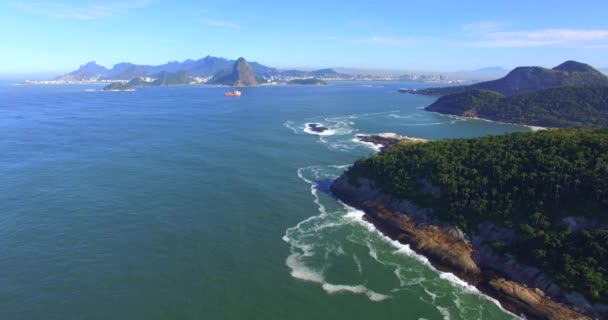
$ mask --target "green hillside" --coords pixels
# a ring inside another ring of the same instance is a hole
[[[566,87],[546,89],[534,92],[526,93],[505,97],[495,92],[484,90],[473,90],[441,97],[434,103],[425,109],[430,111],[456,115],[471,116],[499,121],[549,127],[608,127],[608,86],[602,87]]]

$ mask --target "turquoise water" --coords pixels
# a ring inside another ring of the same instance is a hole
[[[392,132],[429,139],[467,137],[529,130],[524,127],[440,116],[420,110],[434,99],[396,93],[397,88],[413,84],[375,83],[335,83],[326,87],[263,87],[244,89],[242,98],[223,98],[224,88],[198,87],[147,88],[132,92],[94,92],[95,86],[22,86],[0,85],[0,239],[0,319],[369,319],[390,317],[404,319],[513,319],[494,303],[447,274],[438,273],[406,247],[392,243],[362,221],[360,212],[343,206],[325,193],[328,183],[358,158],[373,153],[374,149],[352,140],[357,133]],[[307,122],[319,122],[331,128],[332,135],[317,136],[303,131]]]

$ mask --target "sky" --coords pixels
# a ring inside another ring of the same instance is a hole
[[[93,61],[108,67],[120,62],[155,65],[173,61],[196,59],[209,55],[235,59],[241,56],[273,67],[284,68],[344,67],[407,70],[448,71],[471,70],[492,66],[501,66],[507,69],[522,65],[554,66],[566,60],[577,60],[598,67],[608,67],[608,1],[521,0],[499,1],[438,1],[434,0],[418,1],[350,1],[336,0],[279,1],[259,0],[254,1],[84,0],[1,0],[0,5],[0,74],[39,73],[59,73],[76,69],[82,64]]]

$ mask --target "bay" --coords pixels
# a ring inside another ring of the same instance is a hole
[[[492,301],[447,274],[439,273],[406,247],[393,244],[361,220],[361,213],[342,205],[326,193],[328,183],[359,158],[375,153],[371,147],[353,140],[356,134],[386,132],[430,139],[457,138],[530,130],[526,127],[438,115],[421,110],[435,98],[397,93],[399,87],[420,87],[420,84],[388,82],[335,82],[322,87],[270,86],[243,89],[242,98],[224,98],[225,88],[197,86],[138,89],[134,92],[101,92],[99,86],[38,86],[0,85],[0,244],[0,319],[360,319],[398,317],[402,319],[513,319]],[[305,124],[320,123],[331,129],[331,135],[307,134]]]

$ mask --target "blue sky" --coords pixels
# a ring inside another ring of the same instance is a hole
[[[109,67],[116,63],[125,61],[143,64],[159,64],[174,60],[197,59],[208,55],[236,58],[240,56],[275,67],[346,67],[449,71],[473,69],[497,65],[509,68],[520,65],[554,66],[568,59],[583,61],[598,67],[608,67],[608,1],[518,1],[423,1],[316,1],[239,1],[95,0],[72,1],[64,0],[3,0],[0,4],[0,37],[2,56],[0,60],[0,73],[19,73],[69,71],[90,60]]]

